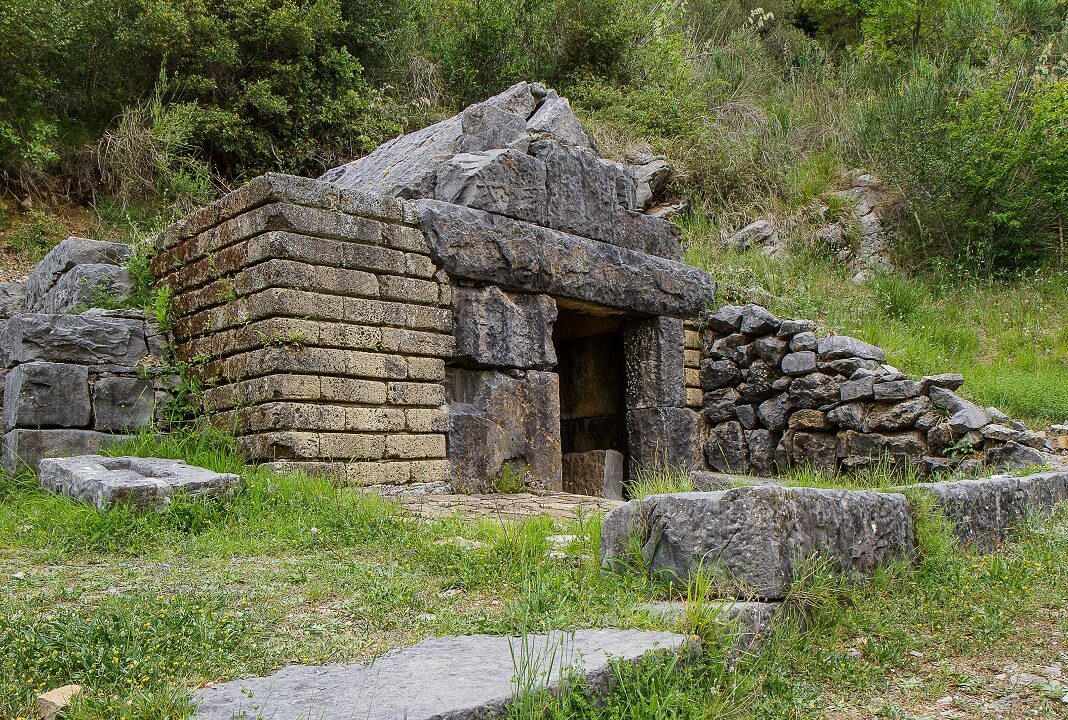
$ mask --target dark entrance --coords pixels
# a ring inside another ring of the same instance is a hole
[[[626,371],[623,332],[626,315],[595,314],[587,308],[578,309],[561,305],[553,333],[560,387],[561,436],[563,459],[563,489],[568,492],[624,499],[623,483],[627,475]]]

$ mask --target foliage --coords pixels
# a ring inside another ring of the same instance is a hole
[[[346,27],[337,0],[248,0],[213,4],[198,0],[92,0],[75,4],[10,0],[0,12],[0,28],[9,39],[0,56],[0,168],[10,176],[32,170],[54,169],[56,161],[74,157],[84,142],[100,135],[116,116],[123,116],[116,134],[127,138],[137,128],[180,130],[180,137],[152,136],[154,143],[189,142],[225,177],[249,175],[268,170],[313,171],[367,150],[398,129],[380,99],[363,78],[362,68],[343,43]],[[152,95],[154,86],[174,108],[146,120],[141,98]],[[157,87],[158,78],[174,78],[174,82]]]

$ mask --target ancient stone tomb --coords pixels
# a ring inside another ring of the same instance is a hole
[[[253,459],[302,468],[359,484],[433,483],[476,492],[520,480],[527,486],[622,497],[628,477],[658,462],[689,467],[700,448],[697,334],[683,331],[714,298],[714,283],[705,273],[681,263],[678,227],[642,210],[650,198],[649,172],[602,159],[563,98],[539,85],[523,83],[450,119],[387,143],[367,157],[331,171],[318,180],[279,175],[262,176],[161,234],[153,271],[176,292],[175,336],[179,359],[189,364],[205,386],[200,400],[213,422],[235,433],[242,452]]]

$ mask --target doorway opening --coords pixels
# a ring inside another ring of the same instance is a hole
[[[628,468],[628,444],[626,398],[626,372],[623,330],[628,316],[608,313],[600,308],[561,306],[553,331],[553,342],[557,357],[557,371],[559,375],[563,487],[565,492],[625,500],[625,484]]]

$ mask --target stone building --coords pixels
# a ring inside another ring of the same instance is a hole
[[[711,277],[681,262],[678,226],[642,211],[652,196],[649,172],[603,159],[564,98],[538,84],[522,83],[447,120],[385,144],[362,159],[332,170],[319,179],[264,175],[162,233],[152,269],[176,294],[176,350],[206,384],[201,400],[212,421],[236,434],[241,451],[252,459],[318,472],[359,484],[439,483],[464,491],[486,490],[510,476],[532,487],[621,496],[628,476],[659,463],[690,466],[700,457],[699,335],[685,330],[715,299]]]

